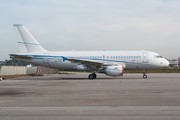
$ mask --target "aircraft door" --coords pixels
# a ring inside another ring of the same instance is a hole
[[[142,55],[143,59],[142,57],[142,63],[148,63],[148,52],[143,52]]]
[[[49,64],[49,63],[48,56],[49,58],[49,53],[44,53],[43,56],[43,64]]]

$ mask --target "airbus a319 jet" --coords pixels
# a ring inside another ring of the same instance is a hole
[[[91,71],[91,74],[87,77],[90,79],[95,79],[96,77],[96,72],[101,73],[103,73],[109,76],[123,76],[123,73],[124,69],[135,70],[143,70],[143,78],[147,78],[146,72],[144,71],[151,69],[156,69],[166,67],[170,64],[169,63],[166,59],[161,57],[158,53],[147,51],[142,50],[138,51],[55,51],[49,51],[44,49],[28,31],[23,25],[19,24],[14,24],[15,31],[17,36],[19,51],[20,49],[20,53],[9,54],[11,58],[30,63],[48,67],[63,70],[70,70],[87,71]]]

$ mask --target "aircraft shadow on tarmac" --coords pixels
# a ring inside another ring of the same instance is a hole
[[[80,78],[76,77],[78,78],[68,77],[32,77],[20,78],[16,78],[12,80],[121,80],[125,79],[123,80],[127,79],[125,80],[130,79],[144,79],[139,76],[136,77],[102,77],[94,79],[82,78],[83,77]]]

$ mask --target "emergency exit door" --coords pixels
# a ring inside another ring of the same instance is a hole
[[[148,63],[148,52],[143,52],[142,55],[142,63]]]

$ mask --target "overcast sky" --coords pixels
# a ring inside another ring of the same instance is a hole
[[[10,59],[8,54],[19,52],[15,32],[12,24],[23,24],[42,46],[47,50],[70,51],[73,49],[76,51],[83,50],[142,50],[142,49],[156,52],[167,58],[177,58],[180,54],[180,0],[12,0],[0,0],[0,7],[0,60]]]

